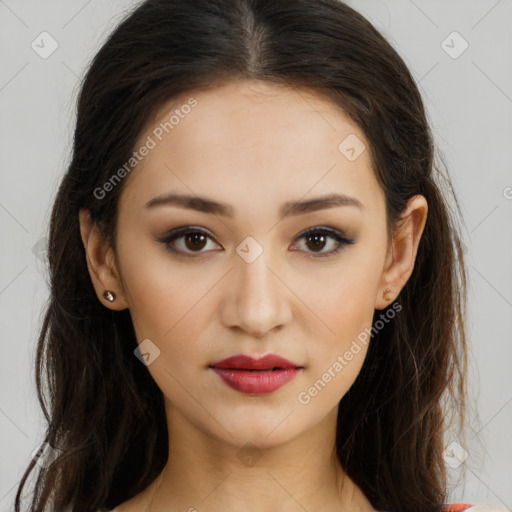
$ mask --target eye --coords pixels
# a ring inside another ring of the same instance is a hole
[[[305,251],[315,254],[314,256],[306,256],[310,258],[319,258],[333,255],[341,251],[345,246],[354,244],[354,239],[348,238],[341,232],[332,228],[320,227],[307,230],[296,238],[306,240],[306,247]],[[195,253],[199,255],[209,251],[202,251],[207,245],[209,239],[213,241],[213,237],[207,232],[201,229],[186,226],[175,230],[159,240],[170,251],[177,254],[183,254],[191,256]],[[322,251],[329,243],[329,238],[333,247],[327,251]]]
[[[300,239],[305,239],[307,248],[312,250],[310,251],[306,251],[317,255],[311,256],[306,256],[309,258],[320,258],[336,254],[342,250],[345,246],[354,244],[354,239],[346,237],[344,234],[334,229],[322,227],[309,229],[298,237]],[[321,252],[325,247],[329,245],[328,240],[331,239],[331,249],[323,252]]]
[[[208,239],[213,239],[209,233],[200,229],[187,226],[173,231],[158,241],[165,244],[168,250],[174,253],[191,255],[194,253],[202,253],[207,251],[201,251],[207,244]],[[178,241],[181,243],[176,243]]]

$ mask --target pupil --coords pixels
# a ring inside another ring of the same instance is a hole
[[[202,249],[204,246],[205,238],[206,238],[203,234],[199,233],[193,233],[195,234],[190,234],[186,236],[186,244],[189,249]],[[192,241],[191,245],[187,242]],[[198,244],[199,241],[199,246]]]
[[[206,236],[200,233],[194,233],[186,235],[186,244],[189,249],[202,249],[204,246]],[[311,249],[322,249],[325,242],[325,235],[321,234],[308,235],[308,246],[312,245]]]
[[[322,249],[325,242],[325,236],[322,234],[317,234],[315,235],[309,235],[308,239],[310,240],[314,240],[312,249],[313,248],[318,248]],[[320,248],[319,243],[319,241],[322,246]]]

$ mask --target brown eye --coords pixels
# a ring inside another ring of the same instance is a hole
[[[327,237],[323,234],[319,233],[314,233],[316,234],[310,234],[306,236],[307,243],[306,241],[307,246],[315,252],[318,250],[322,250],[325,246]]]
[[[158,240],[165,245],[168,250],[174,253],[191,256],[200,255],[209,251],[202,251],[208,244],[209,240],[214,240],[208,233],[198,229],[192,229],[189,227],[185,227],[173,231],[161,239]]]
[[[204,234],[200,232],[193,232],[184,236],[185,244],[187,248],[193,251],[199,250],[203,249],[206,244],[206,238]]]
[[[298,237],[299,240],[305,239],[305,249],[300,251],[314,255],[306,257],[316,259],[333,255],[339,252],[346,246],[354,244],[356,240],[346,237],[343,233],[331,228],[311,228]],[[209,241],[215,242],[212,236],[208,233],[200,229],[193,229],[189,226],[183,228],[179,228],[173,231],[158,241],[165,245],[168,250],[176,254],[188,256],[200,256],[211,251],[202,250],[207,246]],[[331,250],[323,250],[330,246]]]
[[[329,228],[320,227],[310,229],[298,237],[299,240],[304,238],[306,247],[305,252],[310,254],[313,253],[313,256],[306,256],[309,258],[314,258],[316,259],[334,255],[339,252],[344,248],[355,243],[354,239],[346,237],[342,232]],[[324,247],[331,245],[331,250],[323,251]]]

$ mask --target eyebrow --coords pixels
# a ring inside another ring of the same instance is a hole
[[[232,206],[212,200],[208,198],[191,195],[184,195],[171,193],[158,196],[148,201],[145,205],[146,208],[153,208],[159,206],[175,206],[205,213],[234,218],[234,210]],[[299,215],[330,208],[345,206],[352,206],[364,211],[365,207],[357,198],[343,194],[331,194],[307,200],[288,201],[282,204],[279,211],[281,217]]]

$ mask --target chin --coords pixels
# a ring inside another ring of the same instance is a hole
[[[293,409],[289,408],[278,413],[264,416],[256,411],[252,414],[245,413],[239,421],[235,420],[231,421],[223,421],[222,425],[226,427],[227,432],[220,427],[211,425],[221,437],[222,441],[240,448],[250,444],[260,449],[265,449],[275,447],[288,442],[300,434],[300,425],[287,423],[285,418],[290,419],[295,415],[289,413]]]

